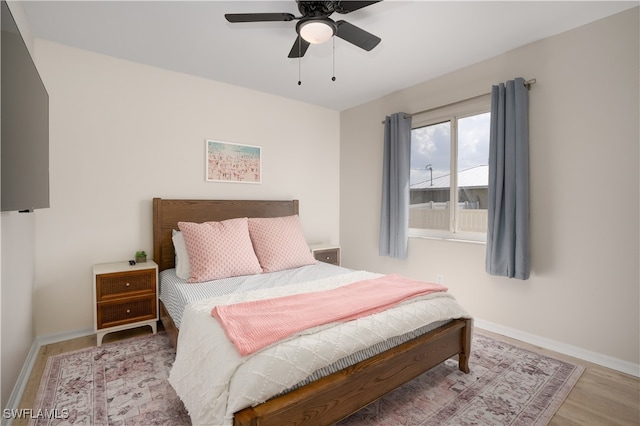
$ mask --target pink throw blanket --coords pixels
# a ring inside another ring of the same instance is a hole
[[[365,280],[327,291],[315,292],[215,307],[210,314],[219,321],[229,339],[233,342],[241,355],[245,356],[305,329],[338,321],[344,322],[383,311],[408,299],[434,292],[447,291],[447,288],[437,284],[416,281],[397,275],[389,275],[378,278]]]

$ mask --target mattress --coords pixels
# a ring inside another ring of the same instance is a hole
[[[173,320],[177,328],[180,328],[184,307],[193,302],[233,293],[238,293],[261,289],[272,288],[322,279],[351,272],[351,270],[338,266],[318,261],[316,264],[276,272],[245,276],[232,277],[219,280],[197,283],[189,283],[177,276],[175,269],[166,269],[159,274],[160,286],[160,299]]]

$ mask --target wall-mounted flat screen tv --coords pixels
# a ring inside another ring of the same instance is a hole
[[[49,96],[8,6],[4,0],[1,3],[1,60],[0,75],[1,79],[0,94],[1,99],[0,180],[0,211],[29,211],[50,207],[49,194]]]

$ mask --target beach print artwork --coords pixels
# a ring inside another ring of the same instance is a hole
[[[206,180],[220,182],[261,183],[261,147],[207,140],[206,145],[206,158],[207,162],[206,167]]]

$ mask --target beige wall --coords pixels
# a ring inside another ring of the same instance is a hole
[[[569,346],[573,350],[636,370],[639,363],[639,149],[639,58],[638,8],[541,41],[341,113],[340,239],[344,264],[349,267],[384,272],[396,272],[431,281],[441,274],[450,290],[477,319],[499,328]],[[530,92],[531,248],[532,275],[528,282],[490,276],[484,271],[485,245],[424,239],[410,239],[408,260],[395,260],[378,256],[380,192],[384,116],[398,111],[413,112],[486,93],[492,85],[518,76],[538,79]]]
[[[51,208],[36,215],[36,285],[34,301],[36,335],[46,335],[90,328],[93,324],[91,277],[91,264],[131,259],[140,248],[152,253],[152,198],[249,199],[299,199],[303,227],[309,243],[339,242],[339,116],[337,112],[229,85],[120,60],[36,39],[36,49],[42,76],[51,98]],[[262,147],[263,184],[244,184],[204,182],[205,142],[207,138]]]

